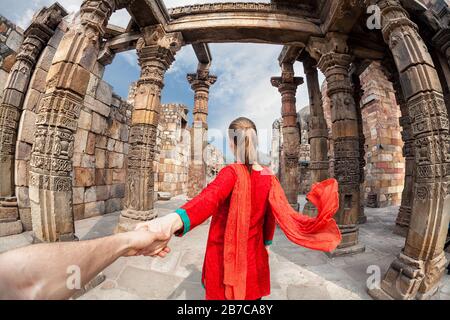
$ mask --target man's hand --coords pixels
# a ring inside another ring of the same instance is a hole
[[[170,235],[164,233],[156,232],[158,233],[141,230],[137,230],[122,234],[127,244],[128,249],[123,256],[139,256],[137,255],[153,256],[157,255],[163,257],[168,254],[170,250],[167,246],[167,244],[170,239]]]

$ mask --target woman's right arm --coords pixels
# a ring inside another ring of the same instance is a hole
[[[230,195],[234,187],[237,178],[233,168],[230,165],[221,170],[216,178],[198,195],[181,207],[175,211],[183,222],[183,226],[178,231],[177,235],[182,236],[197,226],[203,223],[207,219],[218,211],[219,207]]]
[[[233,168],[229,166],[222,169],[214,180],[198,195],[178,209],[174,212],[163,217],[147,222],[139,224],[136,229],[142,228],[154,232],[160,232],[174,234],[178,236],[182,236],[197,226],[201,224],[212,215],[216,213],[220,205],[228,198],[232,191],[237,178]]]

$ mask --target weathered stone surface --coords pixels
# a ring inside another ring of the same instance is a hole
[[[107,127],[107,123],[106,119],[96,112],[93,112],[92,115],[92,131],[98,134],[105,134]]]
[[[35,134],[36,124],[35,126],[36,120],[36,114],[33,112],[28,110],[24,110],[22,113],[22,117],[19,126],[18,133],[19,131],[18,140],[25,142],[29,144],[33,144],[35,139]]]
[[[88,131],[91,129],[92,119],[92,114],[84,110],[81,110],[80,115],[78,122],[78,126],[83,129]]]
[[[85,189],[84,187],[74,187],[73,190],[73,201],[74,205],[84,203],[84,199]]]
[[[40,92],[32,88],[28,90],[24,103],[23,108],[24,110],[28,110],[35,113],[37,112],[37,108],[43,94]]]
[[[123,184],[115,184],[110,186],[110,197],[113,198],[123,198],[125,195],[125,185]]]
[[[21,221],[19,220],[11,222],[4,222],[0,223],[0,237],[2,237],[17,234],[21,233],[23,231],[23,227]]]
[[[44,93],[45,89],[46,79],[48,70],[47,72],[46,70],[39,68],[37,68],[32,76],[30,84],[31,84],[31,88],[39,92]]]
[[[83,187],[88,187],[94,185],[95,181],[95,169],[87,168],[76,167],[75,169],[74,167],[74,186]]]
[[[95,112],[105,117],[108,117],[110,113],[110,106],[105,104],[91,96],[87,95],[86,96],[84,102],[85,106]],[[94,121],[93,123],[93,130],[94,128]],[[104,130],[107,127],[105,126]],[[98,132],[101,133],[103,132]]]
[[[123,208],[122,202],[122,198],[116,198],[114,199],[108,199],[105,203],[105,213],[111,213],[121,211]]]
[[[23,231],[32,231],[32,227],[31,210],[28,206],[27,208],[19,208],[19,216],[23,227]]]
[[[85,203],[84,207],[85,205],[84,217],[87,218],[95,216],[102,215],[105,213],[105,202],[103,201],[97,201],[99,202],[95,202]]]
[[[29,194],[28,189],[27,187],[16,187],[15,192],[16,192],[17,202],[19,208],[29,208],[30,206]]]
[[[101,79],[98,83],[96,90],[96,94],[95,96],[99,101],[103,103],[107,106],[111,105],[112,101],[112,87],[106,82],[102,80]]]

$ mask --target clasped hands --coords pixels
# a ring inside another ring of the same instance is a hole
[[[130,232],[131,245],[131,249],[127,252],[126,256],[135,256],[142,255],[155,257],[156,256],[163,258],[170,252],[170,248],[167,246],[173,234],[175,233],[183,227],[183,223],[179,215],[174,212],[163,217],[149,221],[140,223],[136,225],[135,231]]]

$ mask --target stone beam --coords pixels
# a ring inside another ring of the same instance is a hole
[[[117,53],[123,52],[135,49],[137,42],[141,35],[141,32],[126,32],[128,33],[123,33],[112,38],[107,41],[103,46],[99,54],[98,58],[99,62],[105,65],[109,64]]]
[[[104,38],[106,39],[110,39],[120,35],[126,32],[126,29],[122,27],[116,25],[108,24],[106,28]]]
[[[280,65],[284,64],[282,63],[287,63],[291,64],[295,63],[298,59],[305,47],[304,45],[302,46],[297,46],[285,45],[282,50],[278,58]]]
[[[212,58],[208,43],[193,43],[192,46],[199,62],[200,64],[208,66],[211,64]]]
[[[132,18],[140,27],[144,27],[159,24],[163,26],[167,24],[171,20],[164,3],[163,0],[136,0],[134,1],[129,1],[126,5],[127,10]]]
[[[187,44],[205,42],[203,43],[247,42],[279,44],[304,45],[310,36],[322,36],[322,32],[319,26],[320,22],[313,19],[306,18],[301,15],[295,15],[288,13],[266,10],[251,10],[244,7],[239,10],[227,11],[205,11],[193,12],[188,15],[184,15],[171,21],[166,27],[167,32],[182,32],[184,40]]]
[[[354,26],[358,22],[363,10],[362,1],[356,0],[342,0],[338,1],[329,1],[329,7],[322,11],[323,17],[323,23],[321,27],[324,32],[338,32],[346,34],[350,33]]]

